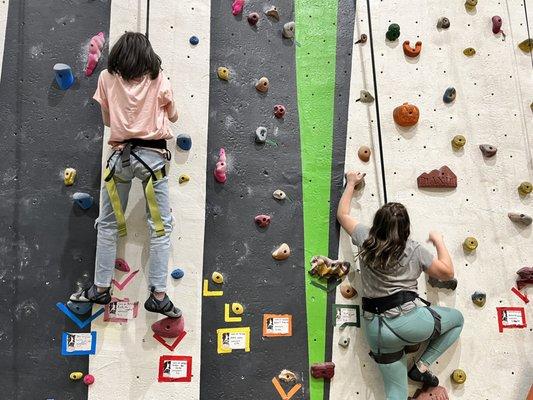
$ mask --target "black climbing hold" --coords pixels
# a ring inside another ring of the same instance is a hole
[[[186,134],[179,134],[176,140],[177,144],[178,147],[183,150],[186,151],[190,150],[192,146],[192,141],[190,136]]]
[[[191,36],[189,40],[190,44],[195,46],[199,44],[199,38],[196,36]]]

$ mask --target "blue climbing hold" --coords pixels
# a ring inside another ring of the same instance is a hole
[[[66,90],[71,87],[74,82],[74,78],[71,67],[68,64],[56,63],[53,68],[55,73],[55,79],[58,85],[61,90]]]
[[[83,315],[89,312],[92,308],[92,303],[85,303],[68,301],[67,303],[67,307],[74,313],[78,315]]]
[[[443,99],[444,103],[450,103],[454,101],[456,97],[456,90],[454,87],[451,87],[447,88],[443,96]]]
[[[196,36],[191,36],[189,40],[190,44],[195,46],[199,44],[199,38]]]
[[[187,151],[191,149],[192,145],[192,141],[190,136],[186,134],[179,134],[176,140],[177,140],[177,146],[181,149],[185,151]]]
[[[78,192],[73,195],[73,199],[76,204],[81,208],[84,210],[86,210],[92,207],[93,203],[94,202],[93,197],[86,193]]]
[[[177,279],[181,279],[184,275],[184,271],[179,268],[175,268],[171,273],[172,278]]]

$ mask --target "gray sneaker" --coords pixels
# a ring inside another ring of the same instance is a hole
[[[174,318],[178,318],[182,316],[182,312],[179,308],[175,307],[169,297],[165,294],[163,300],[159,300],[155,298],[154,293],[155,288],[152,288],[150,296],[144,304],[144,308],[148,311],[162,314],[168,317]]]
[[[90,302],[91,303],[104,305],[111,302],[111,295],[109,287],[106,291],[98,294],[97,288],[94,284],[89,288],[85,289],[81,289],[77,292],[70,296],[70,301],[75,302],[86,303]]]

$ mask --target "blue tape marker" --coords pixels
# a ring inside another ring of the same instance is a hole
[[[96,331],[90,332],[91,336],[91,346],[90,350],[86,350],[70,351],[68,350],[68,346],[69,340],[74,340],[73,338],[77,333],[73,333],[63,332],[62,337],[61,354],[64,356],[71,356],[90,355],[94,355],[96,352],[96,335],[97,335]]]
[[[81,329],[88,325],[94,320],[102,314],[104,313],[104,309],[103,307],[101,308],[84,321],[81,321],[73,312],[69,310],[67,306],[60,302],[56,303],[56,305],[59,309],[61,311],[67,316]]]

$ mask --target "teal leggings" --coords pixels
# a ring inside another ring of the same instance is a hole
[[[407,345],[427,341],[431,336],[434,329],[434,318],[426,307],[419,307],[403,315],[393,318],[385,318],[386,323],[400,336],[411,343],[407,343],[401,340],[383,324],[381,334],[381,353],[391,353],[400,351]],[[436,361],[458,338],[462,330],[464,320],[462,314],[457,309],[434,306],[430,307],[441,315],[441,335],[430,341],[427,348],[420,358],[424,364],[429,365]],[[384,381],[386,400],[406,400],[408,396],[407,365],[407,358],[405,354],[400,360],[389,364],[378,364],[381,373]],[[374,317],[371,321],[363,318],[363,327],[372,352],[378,353],[378,318]]]

